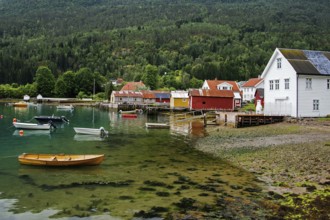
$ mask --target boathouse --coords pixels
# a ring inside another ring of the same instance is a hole
[[[220,110],[233,111],[234,109],[234,92],[231,90],[218,90],[198,89],[194,89],[189,91],[189,99],[190,107],[189,105],[190,110]]]

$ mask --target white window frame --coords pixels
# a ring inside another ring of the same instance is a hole
[[[282,58],[277,58],[277,69],[281,69],[282,65]]]
[[[313,111],[319,111],[319,100],[313,100]]]
[[[270,90],[274,90],[274,80],[270,80],[269,83],[269,88]]]
[[[275,90],[279,90],[280,86],[280,80],[275,80]]]
[[[312,89],[312,78],[306,78],[306,89]]]
[[[290,88],[290,79],[288,78],[283,80],[285,81],[284,82],[285,86],[284,85],[285,90],[289,90]]]

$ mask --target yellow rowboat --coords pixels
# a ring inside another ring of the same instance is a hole
[[[104,154],[98,155],[87,155],[55,154],[36,154],[24,153],[20,155],[19,154],[18,159],[20,163],[25,165],[46,166],[76,166],[95,165],[99,165],[104,159]]]
[[[16,107],[27,107],[28,105],[28,103],[23,101],[19,101],[21,102],[17,102],[13,104],[15,108]]]

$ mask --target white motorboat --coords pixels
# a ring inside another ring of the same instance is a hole
[[[97,128],[99,129],[91,128],[86,128],[78,127],[74,127],[75,132],[78,134],[94,135],[98,135],[102,137],[106,136],[107,134],[108,136],[108,131],[106,131],[103,127]]]
[[[57,108],[57,110],[73,110],[74,109],[73,105],[59,105],[55,108]]]
[[[51,124],[53,123],[43,124],[29,123],[13,122],[13,126],[17,129],[21,129],[36,130],[49,130],[54,127],[55,129],[55,125]]]

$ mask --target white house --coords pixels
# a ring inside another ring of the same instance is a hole
[[[241,90],[243,93],[243,101],[248,101],[248,102],[252,101],[255,97],[255,94],[256,90],[260,88],[260,89],[264,88],[263,78],[251,78],[241,86]]]
[[[205,80],[202,86],[202,89],[209,90],[229,90],[233,91],[234,95],[234,107],[241,107],[242,98],[240,89],[236,81],[218,80]]]
[[[269,115],[282,115],[294,117],[323,117],[330,114],[330,52],[276,48],[261,76],[264,80],[264,114]]]

